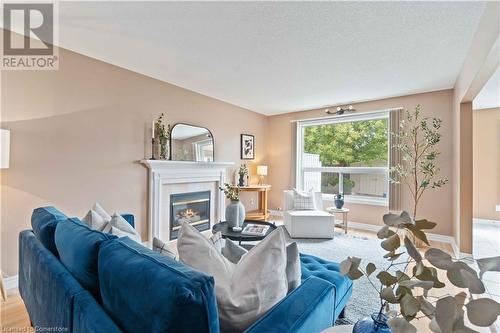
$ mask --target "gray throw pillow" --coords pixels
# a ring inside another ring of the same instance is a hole
[[[235,243],[228,239],[226,239],[225,244],[225,245],[222,249],[222,255],[231,262],[235,264],[237,264],[243,255],[247,253],[248,251],[244,248]]]
[[[287,257],[286,272],[288,284],[288,294],[301,284],[301,265],[298,246],[296,242],[292,242],[294,243],[289,244],[286,249],[287,253]]]

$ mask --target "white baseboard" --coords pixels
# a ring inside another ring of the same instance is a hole
[[[4,286],[7,292],[8,291],[14,289],[18,289],[18,275],[17,275],[9,277],[5,278],[4,277],[3,283],[4,281]]]
[[[473,224],[486,225],[492,225],[490,224],[500,225],[500,221],[496,220],[487,219],[475,218],[473,220]]]
[[[449,244],[452,248],[454,256],[455,258],[471,257],[471,254],[461,253],[455,240],[454,237],[445,235],[430,233],[426,233],[428,240],[433,241],[437,241]],[[351,227],[355,229],[370,231],[374,232],[378,232],[382,226],[355,222],[348,221],[348,227]]]

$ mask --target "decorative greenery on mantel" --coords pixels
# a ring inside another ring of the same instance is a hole
[[[379,269],[372,262],[361,268],[361,258],[349,257],[340,264],[340,272],[354,280],[365,276],[380,297],[379,319],[383,317],[383,311],[389,317],[388,324],[393,333],[414,333],[417,329],[410,323],[425,316],[431,320],[429,328],[432,332],[439,333],[459,332],[464,333],[477,332],[465,326],[464,319],[465,313],[472,324],[482,327],[491,326],[500,314],[500,304],[490,298],[477,298],[486,291],[481,279],[486,271],[500,271],[500,257],[486,258],[476,260],[480,272],[479,276],[465,261],[453,257],[439,249],[429,247],[423,258],[412,239],[417,239],[429,245],[425,230],[433,229],[437,224],[423,219],[414,221],[406,211],[399,215],[387,214],[383,216],[384,225],[376,235],[382,240],[381,247],[388,252],[384,256],[388,261],[387,267]],[[447,285],[438,279],[438,269],[445,270],[449,282],[455,286],[465,290],[455,295],[445,295],[438,297],[429,294],[429,290],[443,288]],[[390,304],[396,304],[400,306],[397,311],[389,311]],[[407,231],[402,244],[399,231]],[[407,259],[401,260],[403,253],[408,253]],[[380,281],[380,287],[376,286],[373,279]],[[410,233],[414,237],[407,237]]]

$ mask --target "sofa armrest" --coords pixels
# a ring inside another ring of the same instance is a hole
[[[131,225],[131,226],[135,228],[135,219],[133,214],[125,213],[120,215]]]
[[[320,332],[325,329],[332,326],[332,322],[334,311],[334,285],[322,279],[315,277],[310,277],[303,282],[300,286],[289,294],[281,301],[267,312],[245,331],[245,333],[279,333],[283,332],[292,333],[311,333]]]

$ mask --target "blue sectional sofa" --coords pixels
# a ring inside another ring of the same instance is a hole
[[[195,270],[186,265],[151,250],[125,237],[121,238],[91,230],[76,218],[69,218],[52,206],[34,209],[32,217],[32,230],[21,231],[19,246],[20,255],[19,288],[33,326],[43,329],[82,333],[118,333],[203,332],[216,333],[220,331],[219,326],[213,278]],[[320,332],[333,324],[344,308],[352,292],[352,282],[338,273],[338,264],[327,262],[315,257],[301,254],[303,283],[244,331],[248,333],[264,332],[269,333],[287,332],[308,333]],[[132,215],[123,215],[133,227],[135,221]]]

